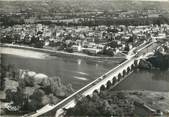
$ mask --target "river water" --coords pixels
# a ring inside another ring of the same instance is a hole
[[[44,53],[36,52],[28,50],[15,49],[11,48],[4,47],[1,49],[2,57],[2,64],[7,64],[5,65],[11,64],[21,69],[26,69],[37,72],[38,73],[43,73],[49,76],[57,76],[61,77],[61,79],[62,83],[67,84],[71,83],[74,89],[78,89],[82,87],[86,84],[92,81],[103,74],[111,69],[119,63],[121,61],[108,61],[110,62],[92,60],[80,59],[73,58],[69,57],[63,57],[49,56],[48,54]]]
[[[52,57],[47,55],[43,53],[39,53],[28,50],[23,50],[25,51],[19,49],[3,48],[2,61],[3,64],[11,64],[16,65],[16,67],[23,69],[27,69],[41,73],[47,74],[49,76],[59,76],[61,77],[61,81],[65,84],[67,84],[71,83],[74,89],[78,89],[84,86],[88,83],[92,81],[115,66],[120,62],[118,61],[109,62],[92,60],[79,59],[67,57]],[[112,90],[143,90],[162,91],[169,91],[169,71],[152,70],[150,71],[139,71],[137,70],[129,76],[116,87]],[[24,55],[25,56],[20,56],[20,55]]]
[[[152,70],[151,71],[143,70],[137,70],[139,71],[134,71],[134,73],[133,73],[122,82],[116,87],[112,90],[146,90],[157,91],[161,91],[168,92],[169,90],[169,71]]]

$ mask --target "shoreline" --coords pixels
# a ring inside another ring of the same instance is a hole
[[[127,98],[132,100],[134,101],[134,105],[138,108],[135,111],[136,113],[140,111],[141,112],[143,108],[146,111],[147,115],[147,116],[151,114],[153,114],[153,117],[157,115],[161,115],[160,114],[164,115],[164,116],[169,114],[169,108],[168,110],[169,102],[169,91],[165,92],[158,91],[146,90],[122,90],[118,91],[110,91],[110,93],[115,94],[121,93],[127,97]],[[144,113],[142,116],[144,115],[145,117]]]
[[[169,108],[168,110],[169,102],[169,92],[154,91],[148,90],[125,90],[127,91],[121,90],[123,91],[119,91],[125,94],[128,94],[128,98],[129,97],[134,100],[135,100],[135,102],[142,105],[142,106],[150,111],[154,111],[156,112],[157,110],[161,110],[159,111],[166,113],[164,114],[169,114]]]
[[[26,46],[19,45],[7,44],[0,43],[0,47],[5,47],[17,49],[29,50],[32,51],[45,53],[49,54],[49,56],[65,57],[69,57],[76,58],[85,59],[100,60],[108,60],[106,61],[111,60],[117,61],[118,60],[119,62],[119,58],[121,60],[125,60],[125,58],[123,57],[102,57],[94,56],[86,55],[82,53],[70,53],[62,51],[59,51],[47,49],[41,48],[37,48]]]

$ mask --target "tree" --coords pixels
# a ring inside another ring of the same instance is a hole
[[[16,91],[11,89],[8,89],[5,91],[6,97],[5,99],[7,99],[5,100],[9,102],[13,100],[13,96],[16,92]]]
[[[41,107],[39,104],[39,101],[38,101],[34,99],[30,100],[29,101],[29,102],[27,106],[28,111],[35,111]]]
[[[20,79],[18,80],[19,84],[19,88],[20,87],[24,89],[26,87],[26,83],[25,83],[24,79]]]
[[[55,96],[52,94],[49,95],[50,103],[51,104],[57,104],[59,101],[59,99]]]
[[[101,105],[102,109],[101,112],[99,113],[101,113],[105,116],[111,116],[111,108],[110,110],[111,107],[107,100],[104,100],[103,103],[102,107]]]
[[[41,89],[35,89],[35,90],[31,96],[30,95],[30,99],[32,99],[36,100],[40,102],[41,101],[41,97],[45,96],[45,92]]]
[[[47,96],[46,98],[45,92],[41,89],[35,89],[35,90],[32,95],[31,95],[29,100],[28,107],[27,107],[30,111],[34,111],[42,107],[42,105],[43,107],[45,103],[46,105],[47,101],[49,104],[49,100]]]
[[[43,106],[50,103],[50,98],[46,95],[45,94],[42,98],[40,106],[41,105]]]
[[[4,90],[5,88],[5,77],[3,72],[1,73],[0,74],[0,90]]]
[[[108,50],[106,45],[103,49],[102,53],[105,55],[112,56],[114,56],[114,52],[110,47]]]
[[[24,75],[24,81],[26,86],[30,86],[33,87],[34,85],[34,81],[33,77],[29,77],[27,73]]]
[[[13,99],[14,105],[16,105],[22,107],[24,106],[28,99],[27,97],[28,97],[24,92],[24,88],[20,87],[17,87],[17,92],[14,94]]]
[[[51,89],[52,85],[51,87],[53,80],[52,78],[46,78],[44,79],[43,80],[40,85],[41,85],[41,88],[46,92],[44,93],[48,94],[52,92],[52,87]]]
[[[73,53],[73,49],[71,47],[67,47],[66,50],[67,52],[72,53]]]
[[[67,95],[69,95],[73,93],[74,91],[73,87],[72,89],[72,84],[68,84],[66,88],[67,92]]]

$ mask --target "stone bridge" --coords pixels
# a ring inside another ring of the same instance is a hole
[[[63,100],[58,103],[59,104],[53,105],[47,105],[39,110],[37,110],[37,112],[27,116],[33,117],[42,116],[53,116],[57,117],[64,116],[64,109],[67,109],[75,106],[77,101],[77,97],[81,96],[85,96],[92,97],[92,95],[95,93],[100,93],[101,90],[104,90],[111,87],[115,87],[118,84],[130,74],[139,63],[142,54],[142,50],[143,50],[150,47],[153,43],[154,42],[149,42],[151,43],[146,43],[143,47],[143,45],[141,45],[142,47],[136,50],[137,51],[135,54],[131,55],[130,59],[126,60],[125,61],[109,71],[98,78],[85,86],[79,90]]]

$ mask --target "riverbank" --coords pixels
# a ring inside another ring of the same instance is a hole
[[[169,66],[169,54],[164,55],[160,54],[162,55],[158,55],[151,57],[150,57],[146,59],[141,59],[138,67],[139,69],[148,70],[160,69],[161,70],[168,70]]]
[[[161,116],[167,116],[169,113],[169,108],[168,110],[169,104],[169,92],[158,92],[137,90],[113,91],[108,90],[104,91],[101,91],[100,94],[94,93],[93,97],[89,98],[85,97],[80,100],[74,108],[71,108],[66,111],[66,116],[70,117],[83,116],[101,116],[99,115],[106,116],[114,116],[119,117],[123,116],[128,117],[134,116],[135,117],[147,117],[152,116],[150,117]]]
[[[33,71],[31,71],[19,69],[14,66],[4,66],[0,65],[2,66],[1,71],[2,71],[1,78],[1,85],[5,86],[0,88],[0,101],[1,105],[0,110],[0,115],[18,115],[36,111],[38,109],[48,104],[52,104],[51,105],[55,104],[59,102],[73,93],[74,91],[71,84],[64,85],[61,81],[60,77],[56,76],[54,77],[50,77],[46,75],[41,73],[37,73]]]
[[[107,57],[91,56],[86,54],[74,52],[75,53],[70,53],[62,51],[58,51],[53,49],[53,50],[51,49],[37,48],[26,46],[21,45],[5,44],[0,43],[0,47],[6,47],[11,48],[22,49],[34,51],[38,52],[47,53],[52,56],[66,57],[77,58],[87,59],[98,60],[113,60],[115,61],[121,59],[121,60],[125,60],[125,57],[124,56],[120,57]],[[3,52],[3,50],[0,51]]]
[[[25,58],[23,57],[27,58],[40,59],[45,59],[49,57],[50,57],[50,55],[46,53],[34,51],[32,51],[24,49],[19,49],[8,47],[1,47],[0,53],[4,55],[14,55],[19,56]]]
[[[169,92],[158,92],[154,91],[142,90],[144,91],[138,90],[130,90],[126,91],[126,90],[124,91],[119,91],[128,97],[129,98],[133,100],[134,100],[135,104],[135,105],[144,107],[148,112],[149,110],[149,114],[153,112],[153,114],[161,114],[157,112],[161,112],[165,114],[165,115],[169,115]],[[115,93],[114,91],[110,93]]]
[[[163,44],[158,44],[157,48],[155,50],[154,49],[152,53],[148,53],[147,56],[145,54],[145,59],[144,57],[141,61],[140,59],[139,68],[141,69],[148,70],[159,69],[165,71],[163,70],[168,70],[169,66],[169,46],[166,44],[169,42],[164,43],[163,41]]]

